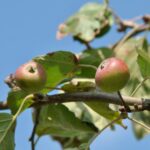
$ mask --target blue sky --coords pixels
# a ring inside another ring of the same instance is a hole
[[[6,76],[15,71],[17,67],[34,57],[38,55],[57,50],[68,50],[74,52],[79,52],[84,49],[84,46],[79,44],[78,42],[74,42],[71,37],[67,37],[61,41],[57,41],[55,37],[58,25],[62,22],[66,20],[69,16],[76,12],[81,6],[87,2],[94,2],[91,0],[57,0],[53,1],[47,0],[12,0],[0,0],[0,50],[1,54],[0,65],[0,89],[1,93],[0,96],[0,100],[5,100],[7,95],[8,90],[9,90],[3,81]],[[107,150],[111,149],[120,150],[130,150],[134,149],[139,150],[144,148],[144,150],[148,150],[149,144],[149,136],[145,137],[143,140],[139,141],[136,140],[132,132],[132,128],[129,123],[125,121],[125,123],[129,125],[128,130],[124,130],[118,126],[116,132],[110,132],[109,129],[102,133],[91,146],[91,150]],[[141,15],[150,13],[150,0],[110,0],[110,4],[113,9],[123,18],[132,18]],[[16,137],[16,150],[30,150],[30,145],[28,142],[28,138],[31,132],[32,127],[31,114],[31,110],[26,110],[18,119],[18,123]],[[49,137],[42,137],[37,146],[37,150],[49,150],[47,149],[56,150],[61,150],[59,143],[49,140]],[[112,43],[118,40],[121,35],[117,35],[114,27],[109,34],[105,38],[94,41],[92,45],[96,47],[99,46],[104,46]],[[99,1],[95,0],[97,2]]]

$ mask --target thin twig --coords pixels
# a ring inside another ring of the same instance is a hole
[[[122,20],[112,9],[111,11],[114,17],[115,23],[119,26],[118,29],[119,32],[124,32],[129,28],[134,28],[138,26],[140,25],[135,22],[136,21],[140,19],[142,19],[142,16],[138,16],[138,17],[126,20]]]
[[[113,50],[115,48],[116,49],[120,46],[130,38],[142,32],[150,30],[150,25],[148,24],[144,25],[139,25],[139,26],[134,28],[129,32],[120,40],[114,45],[112,46]]]
[[[38,136],[34,143],[36,145],[40,139],[40,136]]]
[[[141,122],[140,122],[133,118],[131,118],[128,116],[127,118],[131,121],[141,126],[150,132],[150,127]]]
[[[35,141],[36,129],[39,122],[39,118],[41,107],[39,107],[35,109],[35,120],[33,128],[32,133],[29,139],[30,143],[31,141],[31,146],[32,150],[35,150]]]
[[[121,32],[125,32],[126,30],[126,29],[130,28],[134,28],[142,26],[148,24],[150,21],[150,15],[148,14],[149,15],[139,16],[126,20],[121,19],[112,9],[111,11],[114,17],[114,19],[117,25],[119,26],[118,31]],[[137,21],[139,20],[143,20],[144,22],[144,24],[138,24]]]
[[[92,144],[92,143],[99,135],[100,134],[106,129],[111,126],[115,123],[122,119],[124,119],[124,115],[120,114],[120,115],[109,123],[105,126],[97,133],[96,134],[88,143],[88,146]],[[127,127],[124,127],[125,130]]]
[[[136,93],[140,88],[146,81],[147,80],[150,78],[146,78],[144,79],[143,80],[143,81],[139,83],[135,90],[132,92],[131,96],[134,96]]]
[[[115,123],[122,119],[124,119],[124,115],[122,115],[122,112],[118,117],[113,120],[103,128],[100,132],[101,133],[106,129],[111,126]],[[123,126],[124,129],[127,129],[127,127]]]

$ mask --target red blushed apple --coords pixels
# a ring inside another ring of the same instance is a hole
[[[44,86],[46,82],[46,73],[42,65],[38,64],[37,62],[31,61],[27,63],[20,66],[16,71],[14,75],[17,85],[22,89],[26,91],[31,93],[40,91]]]
[[[118,91],[123,88],[128,81],[130,77],[130,75],[128,67],[124,61],[120,59],[113,57],[105,60],[101,63],[96,72],[95,79],[96,84],[102,91],[109,92],[113,92]]]

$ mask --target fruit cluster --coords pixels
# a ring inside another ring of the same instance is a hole
[[[130,76],[128,67],[123,60],[113,57],[105,60],[100,64],[96,72],[95,79],[96,84],[102,91],[109,92],[114,92],[118,91],[123,88],[128,81]],[[42,65],[41,65],[38,63],[33,61],[29,61],[29,62],[20,66],[16,71],[14,75],[17,86],[18,86],[25,91],[33,93],[33,92],[37,92],[43,89],[46,83],[47,77],[46,72]]]

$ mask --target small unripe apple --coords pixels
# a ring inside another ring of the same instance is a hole
[[[130,75],[128,67],[124,61],[120,59],[113,57],[105,60],[100,64],[96,72],[95,79],[96,84],[102,91],[109,92],[113,92],[118,91],[123,88],[128,81],[130,77]]]
[[[44,86],[46,82],[46,73],[42,65],[38,64],[38,63],[33,61],[29,61],[29,62],[22,65],[17,69],[14,75],[17,85],[22,89],[28,92],[37,92],[41,90]]]

